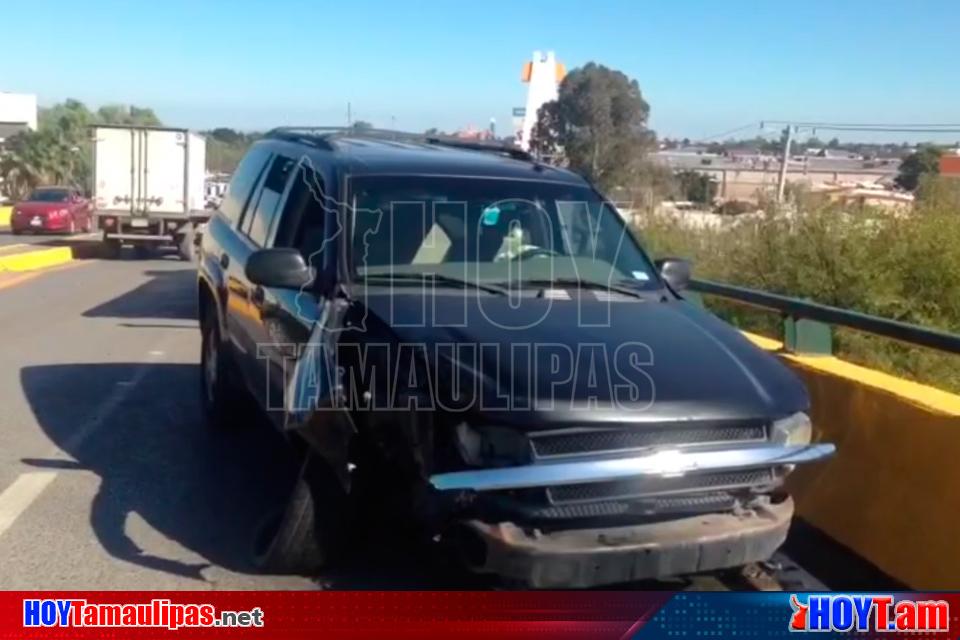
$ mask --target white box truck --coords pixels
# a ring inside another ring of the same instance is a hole
[[[96,217],[108,254],[116,256],[124,243],[143,249],[162,244],[176,244],[183,259],[192,259],[197,226],[209,219],[209,212],[205,210],[205,138],[186,129],[126,126],[97,125],[92,127],[94,163],[93,196]]]

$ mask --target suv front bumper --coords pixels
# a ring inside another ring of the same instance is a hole
[[[738,513],[707,514],[648,524],[603,528],[528,533],[511,523],[488,524],[475,519],[462,524],[467,529],[460,532],[482,544],[483,550],[465,559],[472,571],[493,574],[520,582],[532,588],[583,588],[723,569],[769,559],[785,540],[794,509],[793,500],[788,497],[775,505],[764,499]]]

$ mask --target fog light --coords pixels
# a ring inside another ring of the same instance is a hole
[[[792,415],[774,422],[772,426],[771,439],[774,443],[790,446],[802,445],[806,445],[810,443],[812,438],[812,424],[808,414],[799,412]]]

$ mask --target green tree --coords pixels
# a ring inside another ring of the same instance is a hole
[[[642,96],[638,83],[620,72],[592,62],[569,73],[561,83],[557,100],[543,105],[537,115],[538,120],[529,140],[532,148],[547,155],[561,155],[568,165],[602,187],[608,189],[629,183],[655,140],[653,133],[647,128],[649,106]]]
[[[906,157],[901,164],[895,183],[902,189],[914,191],[919,187],[923,176],[939,174],[939,162],[941,154],[941,150],[933,146],[924,146]]]
[[[679,186],[679,190],[685,200],[701,204],[712,204],[717,192],[717,183],[713,178],[705,174],[696,171],[688,170],[677,172],[676,177]]]
[[[374,128],[371,123],[363,120],[357,120],[350,126],[353,130],[358,132],[370,130]]]

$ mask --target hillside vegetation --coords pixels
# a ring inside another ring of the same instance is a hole
[[[771,207],[761,219],[718,229],[690,229],[670,218],[645,215],[636,230],[653,256],[681,256],[693,260],[695,276],[765,290],[960,334],[960,182],[931,177],[921,186],[916,210],[907,215],[895,216],[885,211],[863,208],[855,211],[808,199],[783,208]],[[835,332],[835,352],[841,357],[899,375],[960,392],[960,358],[841,328]],[[738,326],[780,338],[780,320],[774,315],[708,298],[709,307]]]

